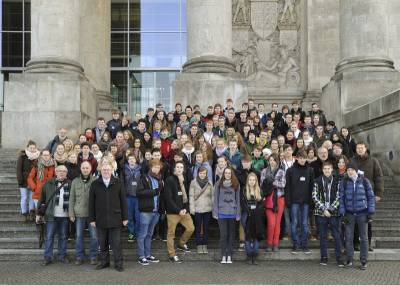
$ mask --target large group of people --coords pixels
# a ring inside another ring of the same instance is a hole
[[[181,263],[176,251],[191,252],[188,243],[194,232],[197,254],[208,254],[210,226],[215,219],[219,227],[221,264],[231,264],[235,241],[239,230],[239,250],[247,253],[247,263],[256,265],[261,243],[265,248],[265,253],[272,254],[279,251],[281,240],[292,241],[291,254],[310,254],[309,241],[318,239],[320,243],[320,265],[328,265],[327,240],[333,238],[337,267],[352,267],[354,250],[360,250],[360,269],[367,269],[368,252],[373,250],[371,246],[372,222],[376,202],[380,201],[383,190],[383,175],[378,161],[370,156],[366,143],[355,141],[346,127],[338,128],[333,121],[328,121],[316,102],[308,113],[295,100],[291,107],[284,105],[279,109],[275,102],[267,113],[266,106],[251,99],[241,105],[241,110],[235,110],[233,101],[229,99],[224,106],[217,104],[207,107],[207,112],[202,114],[198,105],[184,107],[176,102],[174,111],[166,112],[162,103],[148,109],[145,117],[138,112],[133,119],[117,110],[113,110],[111,120],[98,118],[95,128],[87,128],[75,141],[68,137],[66,129],[60,128],[56,136],[40,152],[34,141],[29,141],[25,150],[20,151],[17,166],[17,174],[21,197],[21,212],[27,221],[35,222],[46,230],[40,235],[40,244],[44,243],[44,266],[53,263],[53,239],[58,235],[58,253],[60,262],[69,263],[66,254],[68,237],[75,239],[75,264],[80,265],[85,261],[84,234],[87,229],[90,237],[89,261],[99,269],[110,266],[110,248],[113,252],[115,270],[123,271],[122,228],[127,227],[129,242],[137,242],[138,264],[145,265],[160,262],[152,253],[151,246],[155,237],[166,242],[166,251],[170,262]],[[176,228],[179,224],[184,229],[175,246]]]

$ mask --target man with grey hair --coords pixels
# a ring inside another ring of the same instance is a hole
[[[62,127],[63,128],[58,129],[58,134],[49,142],[45,148],[46,149],[50,151],[52,155],[55,153],[56,149],[58,144],[62,144],[67,138],[68,140],[67,133],[67,129]]]
[[[45,243],[44,260],[43,265],[46,266],[52,262],[53,256],[54,237],[56,233],[58,236],[58,249],[59,261],[63,263],[68,263],[67,254],[68,217],[69,199],[71,181],[67,179],[67,169],[64,165],[60,165],[55,168],[56,177],[48,181],[44,186],[42,190],[40,199],[38,203],[39,207],[44,210],[44,219],[46,223],[46,234]]]

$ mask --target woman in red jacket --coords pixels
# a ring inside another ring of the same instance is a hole
[[[55,176],[55,164],[53,158],[48,150],[43,150],[38,160],[37,166],[33,167],[30,172],[27,180],[28,186],[32,191],[32,197],[36,207],[41,194],[42,189],[46,182]]]

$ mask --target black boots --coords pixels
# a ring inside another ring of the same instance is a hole
[[[257,258],[258,254],[256,253],[249,253],[248,255],[247,253],[246,263],[249,265],[258,265]]]

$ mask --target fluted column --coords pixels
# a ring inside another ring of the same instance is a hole
[[[74,72],[83,73],[83,69],[80,63],[80,0],[31,0],[31,59],[27,64],[27,72]]]
[[[183,68],[183,72],[219,73],[235,72],[235,67],[232,61],[232,4],[231,0],[187,0],[187,35],[188,33],[187,52],[188,59]]]
[[[340,0],[340,32],[341,54],[341,60],[336,67],[336,73],[340,73],[345,70],[349,69],[378,70],[394,70],[393,61],[388,55],[388,5],[387,0]]]

